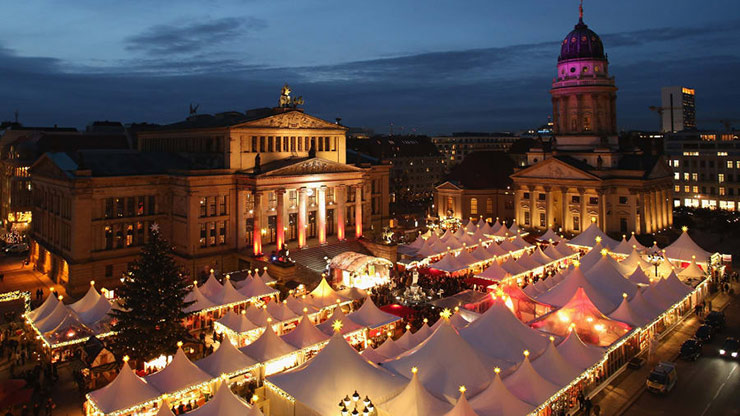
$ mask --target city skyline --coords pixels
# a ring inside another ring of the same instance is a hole
[[[493,5],[475,2],[463,11],[444,4],[418,11],[412,3],[359,5],[345,8],[327,3],[304,2],[278,6],[259,1],[212,1],[204,14],[202,2],[183,2],[175,6],[131,4],[79,1],[70,7],[52,0],[32,5],[13,5],[10,14],[34,17],[36,24],[29,25],[28,18],[12,19],[0,30],[0,65],[7,73],[0,81],[0,120],[11,119],[18,109],[21,122],[28,125],[51,124],[81,126],[96,119],[167,123],[185,118],[190,103],[198,104],[204,114],[276,105],[279,89],[285,81],[306,99],[306,110],[329,120],[341,116],[345,125],[372,128],[386,134],[392,122],[396,131],[442,134],[454,131],[517,130],[543,124],[552,111],[547,91],[554,72],[559,42],[577,21],[577,1],[547,4],[530,0],[513,5]],[[719,119],[736,118],[738,81],[730,75],[740,68],[740,56],[732,47],[739,31],[736,20],[721,18],[739,7],[728,2],[715,2],[695,11],[692,2],[656,2],[646,5],[634,1],[617,4],[586,3],[585,22],[602,37],[610,60],[610,70],[620,86],[618,106],[619,129],[656,129],[659,117],[647,107],[660,104],[660,87],[681,84],[696,89],[697,120],[699,128],[720,129]],[[715,69],[711,77],[706,76],[708,63]]]

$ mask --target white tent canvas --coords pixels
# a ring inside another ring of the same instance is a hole
[[[262,416],[263,414],[260,410],[249,405],[233,393],[225,382],[221,382],[213,398],[200,407],[192,411],[185,413],[189,416]]]
[[[208,374],[213,378],[217,378],[224,374],[240,374],[259,364],[254,360],[241,353],[229,340],[220,343],[219,347],[211,354],[193,363],[204,372]]]
[[[399,395],[384,403],[380,407],[392,416],[441,416],[453,408],[448,402],[440,400],[428,391],[419,380],[417,373],[414,372],[409,382]]]
[[[380,310],[374,303],[370,297],[367,297],[360,308],[348,315],[347,318],[362,326],[372,329],[379,328],[401,320],[401,318],[395,315]]]
[[[107,385],[97,390],[88,393],[88,397],[95,405],[99,409],[107,414],[132,408],[157,398],[161,394],[158,390],[136,375],[126,362],[119,373],[113,381]]]
[[[687,228],[684,228],[682,233],[677,240],[665,248],[665,253],[668,258],[685,262],[691,262],[694,258],[699,262],[704,263],[708,262],[712,253],[709,252],[703,249],[689,236]]]
[[[212,379],[213,377],[199,368],[192,362],[187,357],[181,348],[178,348],[171,362],[162,369],[145,377],[146,382],[153,386],[162,393],[174,393],[187,388],[196,386]]]
[[[307,315],[304,315],[298,325],[291,331],[281,337],[285,342],[298,349],[302,349],[327,341],[330,337],[319,330],[316,327],[310,320]]]
[[[496,373],[492,382],[484,391],[474,397],[470,402],[473,409],[481,415],[490,416],[521,416],[528,415],[535,407],[523,401],[514,395],[506,386],[501,378],[500,374]]]

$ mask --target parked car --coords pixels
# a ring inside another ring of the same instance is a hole
[[[668,362],[660,362],[650,373],[646,381],[647,389],[653,392],[660,393],[667,393],[674,387],[677,381],[677,374],[675,364]]]
[[[680,358],[694,361],[700,357],[702,351],[701,347],[701,343],[695,339],[689,339],[682,344],[679,355]]]
[[[13,244],[9,246],[4,249],[5,253],[10,254],[23,254],[27,252],[28,252],[29,248],[28,244],[24,243],[16,243],[18,244]]]
[[[737,358],[740,351],[740,343],[737,339],[732,337],[725,338],[725,340],[719,350],[720,356],[725,357]]]
[[[724,312],[720,311],[712,311],[705,317],[705,324],[711,325],[715,330],[720,330],[724,328],[726,323],[725,322],[725,317]]]
[[[628,362],[627,366],[632,369],[638,369],[642,367],[646,362],[645,358],[641,356],[637,356],[633,358]]]
[[[705,324],[705,325],[700,326],[697,330],[695,334],[695,338],[703,344],[707,343],[712,340],[713,334],[713,328],[709,325]]]

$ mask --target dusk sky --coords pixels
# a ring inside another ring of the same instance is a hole
[[[551,110],[549,92],[561,41],[578,20],[577,0],[516,0],[415,1],[257,0],[38,0],[4,3],[0,33],[0,120],[10,120],[16,108],[24,125],[83,126],[93,120],[166,123],[184,119],[190,103],[199,103],[202,114],[276,105],[281,86],[286,82],[305,99],[305,112],[330,120],[341,116],[345,125],[372,128],[386,134],[391,123],[397,131],[439,134],[455,131],[495,131],[523,129],[544,123]],[[660,86],[685,85],[696,89],[698,127],[719,130],[719,119],[740,119],[740,1],[653,0],[585,1],[585,22],[602,37],[618,89],[618,122],[620,129],[655,129],[659,119],[647,107],[659,104]]]

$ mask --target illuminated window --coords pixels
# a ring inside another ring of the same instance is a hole
[[[478,203],[477,198],[471,198],[470,201],[470,214],[473,215],[477,215],[478,213]]]
[[[736,161],[736,163],[735,161],[736,165],[735,167],[738,169],[740,169],[740,161]]]
[[[689,191],[690,193],[690,186],[686,185],[684,187],[684,192],[688,193]]]
[[[491,198],[487,198],[486,201],[486,213],[490,214],[493,213],[493,199]]]
[[[590,116],[585,116],[583,121],[584,125],[584,130],[589,131],[591,130],[591,120]]]
[[[679,179],[680,181],[680,173],[678,172],[674,172],[674,180],[678,181]]]
[[[539,224],[540,222],[540,227],[546,227],[546,214],[543,212],[540,213],[540,217]]]
[[[698,174],[696,173],[692,173],[691,176],[692,177],[692,181],[698,181]]]
[[[718,182],[720,183],[724,183],[725,181],[725,175],[720,173],[719,175],[718,173]]]
[[[675,167],[679,167],[679,160],[675,159],[673,161],[673,166]]]
[[[698,193],[699,191],[699,190],[698,186],[693,186],[693,188],[692,188],[694,193]]]
[[[675,185],[674,188],[674,192],[680,192],[681,187],[679,185]]]
[[[720,196],[724,196],[726,195],[726,191],[725,187],[719,187],[719,194]]]
[[[729,161],[725,162],[727,163],[727,168],[732,169],[733,167],[733,161]]]
[[[689,181],[690,175],[688,172],[684,172],[683,175],[683,180],[685,181]]]

